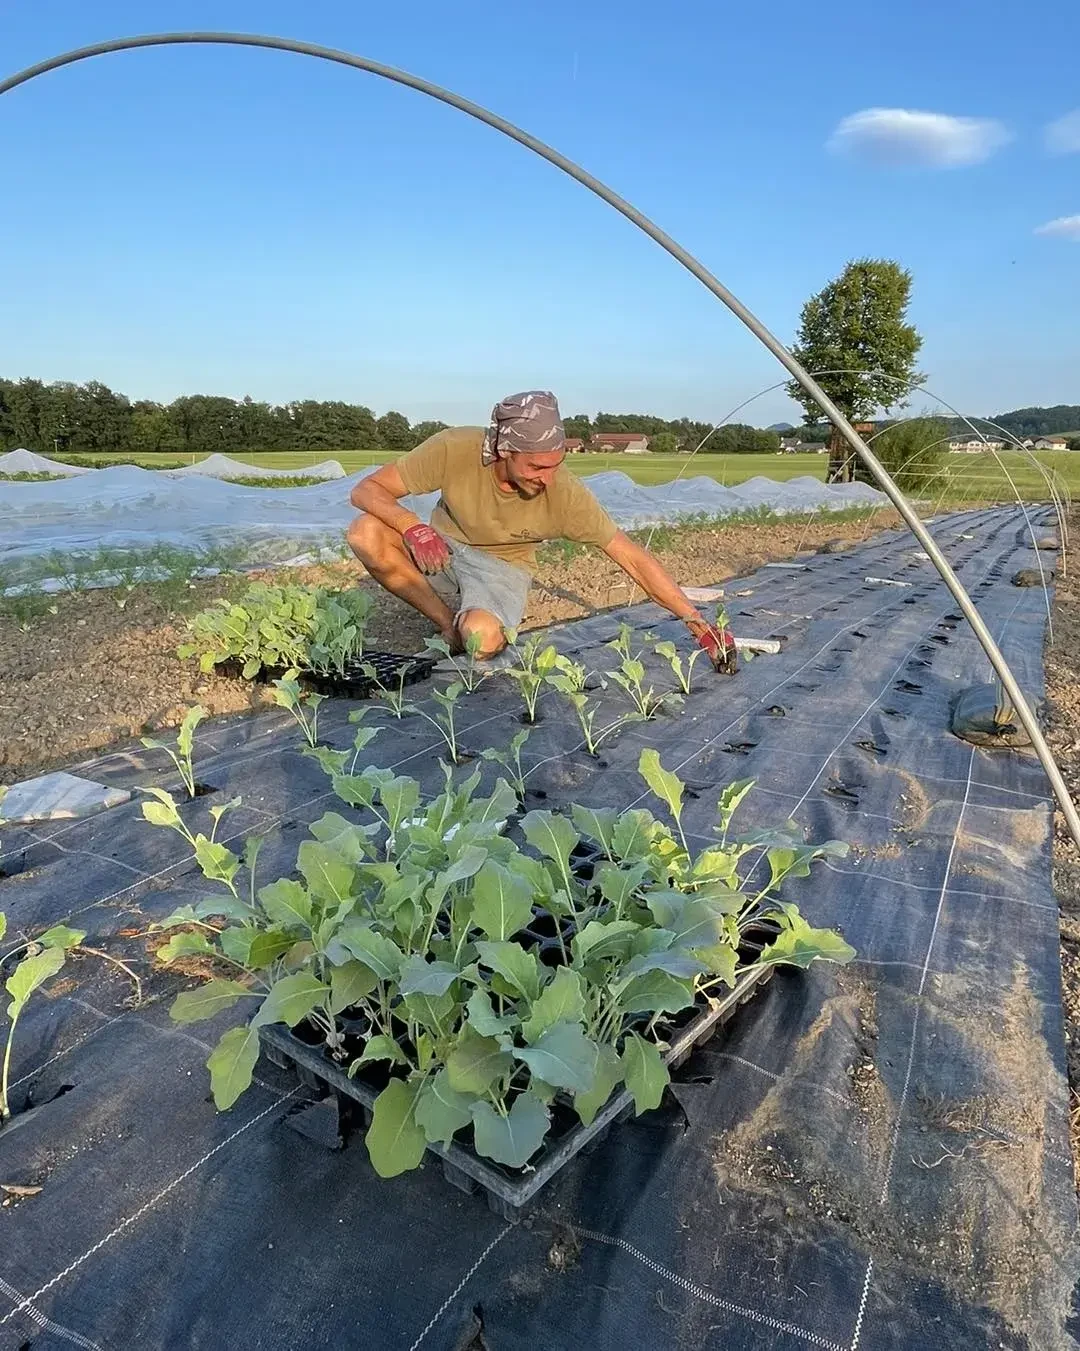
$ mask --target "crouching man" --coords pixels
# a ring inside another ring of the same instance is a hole
[[[561,538],[601,548],[652,600],[682,620],[717,669],[734,670],[735,648],[730,634],[707,623],[657,560],[620,530],[577,476],[565,464],[565,437],[557,403],[550,392],[534,391],[510,395],[494,407],[489,428],[469,427],[444,429],[393,463],[386,464],[353,487],[351,501],[362,513],[348,529],[348,543],[376,582],[429,618],[453,650],[459,650],[472,635],[479,635],[479,657],[492,657],[506,645],[506,630],[520,626],[536,562],[536,544]],[[429,526],[400,503],[403,496],[440,492]]]

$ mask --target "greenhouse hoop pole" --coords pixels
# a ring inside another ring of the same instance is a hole
[[[132,49],[178,45],[228,45],[287,51],[348,66],[416,90],[464,113],[502,133],[546,160],[601,198],[639,228],[682,265],[716,297],[762,342],[798,383],[812,397],[866,467],[929,556],[977,638],[1006,693],[1043,766],[1074,842],[1080,847],[1080,817],[1036,718],[1006,659],[955,572],[898,486],[837,406],[789,350],[739,300],[691,254],[631,204],[566,156],[486,108],[413,74],[350,53],[298,40],[264,35],[192,31],[120,38],[78,48],[29,67],[0,82],[0,96],[39,76],[89,58]]]

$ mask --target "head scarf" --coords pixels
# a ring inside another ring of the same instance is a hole
[[[482,463],[489,466],[497,459],[499,451],[536,453],[563,450],[565,440],[564,429],[555,395],[548,391],[528,391],[507,396],[492,409],[490,424],[484,436],[482,452]]]

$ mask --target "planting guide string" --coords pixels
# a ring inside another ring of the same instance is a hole
[[[1017,680],[965,589],[916,512],[886,470],[834,402],[795,357],[741,301],[681,245],[625,199],[560,152],[487,109],[423,78],[353,54],[291,39],[252,34],[187,32],[115,39],[74,50],[31,66],[0,82],[0,96],[41,75],[85,59],[131,49],[189,44],[257,47],[294,52],[358,69],[410,88],[469,115],[540,156],[601,198],[680,263],[745,325],[816,402],[889,499],[931,559],[975,633],[1011,701],[1051,783],[1070,835],[1080,847],[1080,818],[1052,752]]]
[[[809,1340],[810,1338],[811,1340],[811,1344],[827,1344],[821,1339],[813,1333],[805,1333]],[[877,607],[872,613],[872,615],[876,615],[876,613],[883,611],[888,608],[895,603],[888,603],[884,605],[882,606],[884,607]],[[862,616],[862,619],[856,622],[861,621],[861,623],[865,623],[866,619],[870,616]],[[481,1254],[481,1256],[480,1260],[483,1260],[484,1256],[488,1254],[487,1253],[486,1251],[485,1254]],[[484,721],[491,721],[494,719],[483,719],[485,720],[480,720],[482,724],[483,722]],[[1005,520],[1003,524],[1002,529],[1007,523],[1007,519]],[[652,1259],[647,1259],[651,1263],[652,1263]],[[792,1331],[797,1331],[797,1329],[792,1329]],[[476,723],[478,724],[472,724],[475,725],[480,725],[480,723]],[[414,757],[410,757],[410,759],[412,758],[416,758]],[[765,1071],[766,1074],[769,1071]],[[166,1190],[170,1190],[167,1187]],[[50,1282],[50,1286],[53,1282]],[[78,1265],[78,1263],[75,1264]],[[468,1277],[465,1278],[468,1279]],[[1019,605],[1019,600],[1018,603]],[[787,677],[790,678],[792,677]],[[422,754],[424,753],[419,753]],[[141,1213],[143,1212],[138,1212]],[[665,1269],[660,1269],[663,1270]],[[40,1293],[42,1292],[37,1292]]]

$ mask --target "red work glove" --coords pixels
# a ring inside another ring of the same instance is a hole
[[[717,673],[734,674],[738,671],[737,651],[734,638],[730,630],[714,626],[699,618],[693,618],[686,621],[689,629],[699,646],[706,653]]]
[[[442,571],[450,561],[450,550],[441,535],[431,526],[424,524],[416,524],[403,532],[403,540],[419,570],[426,574],[432,574]]]

